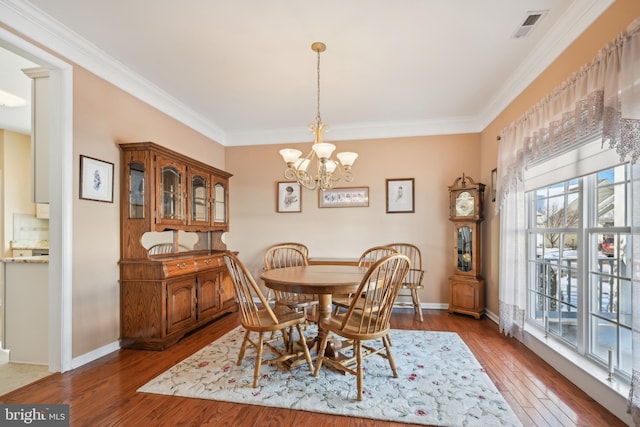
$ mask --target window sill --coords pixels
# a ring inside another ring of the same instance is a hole
[[[611,381],[607,381],[608,373],[602,366],[585,357],[579,355],[558,340],[545,336],[542,330],[528,323],[525,327],[524,344],[535,353],[595,400],[613,413],[619,418],[627,423],[631,423],[631,418],[626,412],[626,408],[629,389],[629,384],[626,380],[616,377]]]

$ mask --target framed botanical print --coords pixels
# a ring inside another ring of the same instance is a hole
[[[296,182],[277,182],[277,212],[284,213],[301,212],[301,185]]]
[[[405,178],[401,179],[386,179],[386,213],[414,213],[414,178]]]
[[[318,204],[320,208],[353,207],[369,207],[369,187],[352,187],[350,188],[334,188],[318,192]]]

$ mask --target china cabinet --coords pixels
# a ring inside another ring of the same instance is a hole
[[[476,182],[463,174],[454,181],[453,185],[449,186],[450,202],[449,220],[454,223],[453,236],[454,250],[452,254],[454,273],[449,279],[449,304],[448,311],[471,315],[478,319],[484,314],[485,306],[485,283],[480,274],[481,260],[481,229],[480,224],[483,220],[484,184]]]
[[[121,252],[120,262],[121,320],[121,347],[161,350],[175,343],[187,333],[227,313],[237,310],[231,281],[222,257],[228,251],[222,240],[222,234],[229,229],[228,203],[230,174],[150,142],[120,144],[121,154]],[[159,254],[149,250],[154,246],[170,247]],[[160,239],[161,243],[152,245]]]

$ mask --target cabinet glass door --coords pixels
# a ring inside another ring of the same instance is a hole
[[[160,215],[162,219],[169,219],[182,220],[183,205],[182,192],[182,172],[173,166],[164,166],[161,170],[161,179],[162,199]]]
[[[199,175],[193,175],[191,178],[191,220],[195,222],[202,222],[209,223],[209,185],[206,177]]]
[[[224,184],[220,183],[216,183],[214,187],[214,223],[226,224],[227,220],[226,205],[226,189]]]
[[[136,162],[129,163],[129,219],[143,219],[145,216],[145,190],[144,167],[143,163]]]
[[[462,226],[457,229],[457,237],[458,241],[457,246],[457,266],[458,270],[465,272],[472,271],[473,241],[472,229],[467,226]]]

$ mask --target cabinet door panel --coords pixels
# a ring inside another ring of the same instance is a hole
[[[235,297],[233,285],[231,278],[226,268],[224,271],[220,273],[220,309],[225,308],[231,306],[235,304]]]
[[[198,289],[197,300],[198,320],[201,320],[214,314],[219,310],[218,300],[220,276],[220,272],[217,270],[202,273],[198,275]]]
[[[167,285],[167,332],[168,334],[195,323],[196,319],[195,305],[196,291],[195,280],[192,278],[168,282]]]
[[[464,283],[458,283],[452,286],[452,300],[454,306],[471,310],[475,309],[476,303],[476,289],[474,286]]]

